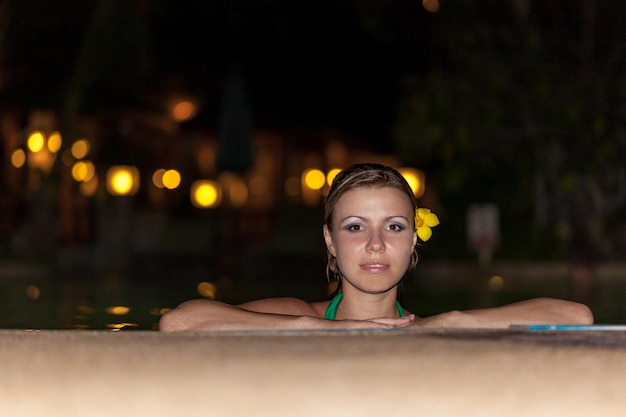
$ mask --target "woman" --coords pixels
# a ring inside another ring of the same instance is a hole
[[[423,319],[403,309],[397,300],[399,282],[417,263],[416,245],[419,237],[426,241],[430,236],[430,227],[438,223],[436,216],[425,209],[418,210],[412,191],[404,178],[394,169],[376,164],[356,164],[342,171],[334,180],[325,204],[325,221],[323,233],[328,253],[327,272],[332,273],[339,283],[338,292],[332,300],[312,303],[293,298],[262,299],[235,306],[212,300],[194,300],[186,302],[163,316],[159,324],[162,331],[191,330],[294,329],[365,329],[411,327],[507,327],[512,324],[590,324],[594,321],[591,311],[584,305],[562,300],[542,298],[524,301],[495,308],[464,311],[452,311]]]

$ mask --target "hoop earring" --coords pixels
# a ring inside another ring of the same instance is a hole
[[[419,256],[417,252],[417,248],[415,246],[411,254],[409,266],[407,272],[415,268],[419,260]]]

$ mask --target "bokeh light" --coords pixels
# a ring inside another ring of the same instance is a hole
[[[217,288],[214,283],[209,282],[200,282],[197,286],[197,292],[202,296],[206,298],[213,299],[217,298],[216,297],[217,292]]]
[[[73,143],[71,147],[71,152],[72,156],[76,159],[81,159],[85,157],[89,154],[90,150],[90,146],[89,142],[85,139],[80,139]]]
[[[188,101],[185,100],[177,102],[172,108],[171,111],[171,115],[174,120],[178,122],[182,122],[186,121],[190,119],[195,115],[196,111],[196,107],[193,102]]]
[[[440,8],[440,5],[438,0],[423,0],[422,3],[425,10],[432,13],[438,12]]]
[[[164,172],[161,179],[163,186],[168,189],[175,189],[180,185],[181,181],[181,175],[177,170],[171,169]]]
[[[322,188],[326,182],[326,177],[322,171],[318,169],[306,169],[302,175],[302,180],[305,186],[313,190],[318,190]]]
[[[125,315],[129,313],[130,312],[130,308],[126,306],[110,306],[105,309],[106,313],[112,315]]]
[[[329,186],[331,186],[334,179],[339,172],[341,172],[341,169],[337,168],[332,168],[328,173],[326,177],[326,181]]]
[[[36,153],[42,150],[45,144],[45,138],[42,132],[38,131],[33,131],[29,136],[27,140],[27,147],[31,152]]]
[[[133,195],[139,190],[139,172],[137,168],[132,166],[112,166],[107,172],[106,186],[109,193],[113,195]]]
[[[425,190],[425,178],[424,173],[420,170],[412,168],[404,167],[399,167],[398,171],[405,179],[411,188],[413,192],[416,197],[420,197],[424,194]]]
[[[47,144],[48,150],[53,153],[57,153],[60,149],[62,145],[62,138],[60,133],[55,131],[49,136]]]
[[[34,300],[39,299],[40,295],[40,290],[37,286],[31,285],[29,285],[26,289],[26,293],[27,297]]]
[[[77,161],[72,167],[72,176],[75,181],[81,182],[85,182],[90,181],[94,177],[95,173],[95,168],[94,164],[90,161]]]
[[[163,175],[165,174],[166,170],[161,168],[162,169],[158,169],[153,173],[152,177],[152,181],[154,185],[158,188],[165,188],[165,186],[163,183]]]
[[[488,284],[489,288],[492,292],[499,292],[503,289],[504,285],[504,279],[500,276],[495,275],[489,278]]]
[[[17,149],[12,153],[11,158],[11,162],[13,166],[17,168],[21,168],[25,164],[26,160],[26,156],[25,152],[21,149]]]
[[[208,180],[198,180],[193,182],[191,186],[190,195],[191,201],[193,205],[199,208],[210,208],[219,206],[221,202],[221,188],[216,182]]]

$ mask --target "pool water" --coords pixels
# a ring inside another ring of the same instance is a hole
[[[320,266],[320,271],[313,271],[294,279],[287,279],[279,274],[274,274],[272,279],[265,277],[238,279],[219,277],[204,273],[188,273],[163,276],[128,274],[110,274],[100,276],[90,273],[57,276],[48,274],[23,275],[15,277],[0,275],[0,328],[25,329],[73,329],[144,330],[157,329],[157,323],[162,314],[186,300],[204,297],[217,299],[230,303],[238,303],[254,299],[275,296],[292,296],[315,302],[328,296],[328,286]],[[480,278],[468,275],[443,274],[427,268],[406,281],[401,299],[405,308],[423,317],[452,309],[466,309],[493,306],[541,296],[571,299],[568,285],[564,278],[547,277],[524,280],[495,276]],[[626,280],[614,276],[600,279],[585,302],[593,309],[597,323],[626,323]]]

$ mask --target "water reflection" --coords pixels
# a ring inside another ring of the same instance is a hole
[[[139,324],[135,323],[132,323],[125,322],[121,323],[111,323],[106,325],[106,327],[112,331],[119,331],[123,329],[128,328],[139,327]]]

